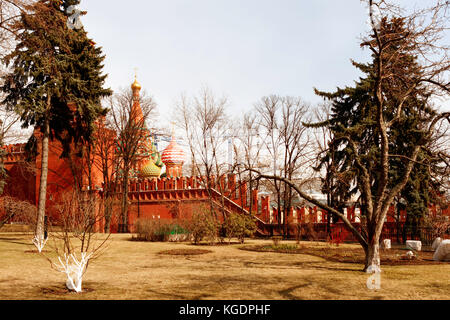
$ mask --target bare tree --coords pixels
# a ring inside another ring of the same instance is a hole
[[[35,1],[29,0],[0,0],[0,59],[8,52],[12,49],[14,45],[16,32],[11,26],[19,19],[22,12],[26,11],[26,6],[34,2]]]
[[[308,121],[307,117],[309,106],[299,98],[289,97],[281,97],[274,95],[262,98],[255,107],[259,117],[261,125],[264,130],[263,137],[263,142],[273,162],[273,175],[283,177],[289,180],[298,180],[305,177],[306,170],[301,171],[304,176],[300,177],[300,169],[305,169],[312,159],[311,139],[307,129],[302,123]],[[292,188],[283,184],[278,179],[273,179],[273,185],[276,192],[278,211],[278,223],[280,230],[283,225],[282,233],[287,235],[288,231],[287,224],[288,216],[291,209],[294,196]]]
[[[271,169],[272,167],[272,174],[275,176],[279,175],[279,167],[278,162],[281,152],[280,148],[281,144],[281,136],[279,133],[279,123],[278,116],[280,105],[280,97],[273,95],[262,98],[260,102],[255,105],[255,107],[260,117],[260,122],[263,129],[264,127],[263,142],[272,162]],[[277,180],[273,178],[273,185],[276,194],[278,218],[279,224],[281,220],[281,192],[282,184]]]
[[[233,144],[234,154],[234,164],[240,164],[244,163],[247,167],[258,167],[261,165],[260,158],[263,146],[260,136],[261,132],[261,125],[259,121],[258,115],[253,112],[247,112],[243,117],[235,136],[237,139],[237,144]],[[237,169],[240,182],[248,182],[249,195],[252,195],[253,190],[259,190],[259,181],[255,180],[254,173],[242,171],[242,169],[240,165],[234,166],[233,164],[233,169]],[[258,208],[253,208],[253,201],[250,201],[249,206],[249,212],[251,213]],[[244,207],[243,202],[241,207]]]
[[[104,218],[101,211],[98,207],[98,199],[90,195],[93,191],[83,192],[75,189],[62,195],[61,202],[55,206],[58,216],[57,221],[52,221],[51,225],[56,226],[51,230],[52,236],[52,241],[48,246],[52,254],[48,255],[42,253],[50,263],[52,268],[67,275],[66,287],[70,290],[78,293],[82,291],[82,280],[84,275],[87,270],[89,263],[100,256],[107,247],[106,245],[111,234],[100,234],[96,233],[96,227]],[[56,259],[52,258],[56,254]]]
[[[431,159],[432,161],[427,168],[430,175],[437,185],[442,186],[443,190],[436,191],[439,193],[437,198],[441,197],[445,199],[446,197],[450,198],[450,123],[446,122],[439,122],[434,131],[431,139],[427,147],[429,154],[433,156]]]
[[[94,135],[94,140],[95,156],[93,164],[102,174],[103,180],[103,184],[102,188],[103,194],[105,223],[104,230],[108,234],[110,231],[111,220],[113,213],[113,207],[115,200],[114,192],[115,186],[119,183],[118,176],[120,159],[116,158],[117,134],[113,127],[113,121],[110,113],[109,115],[97,123],[96,129]]]
[[[21,13],[25,11],[26,4],[29,4],[33,1],[15,0],[0,0],[0,86],[3,86],[3,77],[6,73],[6,67],[4,64],[2,59],[14,48],[15,40],[15,32],[12,26],[20,17]],[[8,110],[4,104],[0,103],[0,159],[4,156],[4,152],[1,148],[6,144],[22,142],[30,132],[26,132],[19,129],[20,118],[14,111]],[[0,174],[2,187],[6,182],[6,173],[2,167]],[[0,101],[3,101],[4,97],[3,91],[0,95]]]
[[[137,171],[137,163],[144,156],[148,157],[147,153],[152,146],[148,144],[151,138],[151,132],[147,129],[146,122],[150,117],[156,108],[156,104],[152,97],[148,96],[143,92],[140,96],[138,91],[134,91],[127,89],[117,94],[109,100],[109,105],[112,118],[112,125],[117,135],[116,154],[119,161],[115,163],[117,174],[121,180],[122,188],[121,221],[123,228],[119,232],[127,232],[128,220],[128,187],[131,174]],[[104,153],[103,156],[109,156]]]
[[[230,129],[227,123],[226,108],[228,102],[226,97],[216,98],[210,89],[203,88],[199,95],[190,99],[183,95],[177,103],[174,117],[178,126],[185,132],[190,151],[191,161],[196,173],[202,177],[202,184],[210,193],[214,187],[220,188],[218,190],[223,197],[225,190],[221,190],[220,178],[227,172],[228,168],[226,161],[226,157],[224,153],[226,138],[230,133]],[[210,194],[211,204],[211,211],[215,212],[213,207],[212,194]],[[222,202],[222,213],[225,218],[224,207]]]
[[[6,196],[1,198],[0,199],[0,229],[6,224],[15,221],[29,225],[35,225],[36,221],[36,206],[32,205],[31,203],[14,198],[12,197]]]
[[[337,166],[335,159],[335,147],[331,142],[333,141],[334,137],[333,131],[327,126],[321,126],[316,128],[312,127],[315,140],[315,145],[317,149],[317,156],[314,168],[317,171],[321,174],[322,192],[327,196],[327,205],[336,209],[341,212],[343,212],[344,207],[350,199],[344,196],[338,187],[343,186],[345,190],[348,190],[351,182],[348,177],[344,174],[337,172],[336,168]],[[331,114],[331,104],[326,102],[318,105],[313,111],[314,115],[314,121],[321,124],[326,123],[330,120]],[[334,214],[329,214],[327,221],[327,232],[330,237],[331,235],[331,223],[336,222],[337,218]]]
[[[0,0],[0,79],[2,79],[6,68],[2,60],[14,47],[16,34],[14,29],[12,26],[20,17],[21,13],[26,11],[26,6],[35,1],[29,0]],[[3,104],[0,109],[0,136],[5,144],[10,143],[14,143],[24,138],[23,132],[16,126],[19,122],[19,116],[12,111],[7,111]],[[0,101],[3,100],[0,95]]]

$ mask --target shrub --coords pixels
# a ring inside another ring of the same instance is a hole
[[[445,239],[445,235],[450,231],[450,217],[445,215],[441,213],[443,212],[439,212],[435,215],[431,213],[424,218],[424,223],[425,227],[431,229],[434,238],[440,237]]]
[[[8,223],[18,223],[26,225],[30,225],[34,227],[36,223],[37,209],[34,205],[31,204],[26,201],[22,201],[16,198],[5,196],[0,198],[0,228],[4,225]]]
[[[174,225],[169,222],[165,221],[148,219],[138,219],[135,224],[136,234],[133,238],[134,240],[155,242],[160,241],[168,241],[170,235],[174,228]]]
[[[235,237],[241,242],[239,243],[244,243],[246,237],[254,236],[253,235],[256,231],[256,223],[254,218],[250,215],[240,214],[234,213],[230,213],[227,218],[223,225],[223,229],[226,236],[231,243],[231,239]]]
[[[199,244],[202,240],[206,239],[209,243],[214,244],[218,238],[219,228],[219,224],[216,218],[213,213],[206,209],[201,209],[193,214],[190,220],[186,220],[184,228],[190,233],[195,244]]]

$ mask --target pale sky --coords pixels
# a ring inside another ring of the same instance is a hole
[[[230,99],[230,114],[235,115],[248,110],[263,96],[273,94],[299,96],[313,104],[322,100],[314,95],[313,88],[332,92],[337,86],[351,85],[361,75],[350,63],[350,58],[363,63],[368,60],[369,52],[359,48],[360,37],[368,31],[367,20],[367,7],[358,0],[130,0],[126,1],[108,0],[84,1],[79,8],[88,11],[88,15],[82,17],[82,22],[90,37],[102,48],[106,57],[104,71],[109,74],[106,85],[114,90],[128,86],[133,82],[135,68],[138,68],[138,79],[144,89],[155,98],[162,121],[166,122],[176,99],[183,93],[190,95],[197,94],[203,86],[207,86],[218,96],[227,95]]]

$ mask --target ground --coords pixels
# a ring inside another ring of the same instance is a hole
[[[331,261],[315,255],[248,251],[241,248],[247,246],[271,246],[271,240],[247,240],[244,245],[237,244],[216,246],[196,246],[186,243],[155,243],[130,241],[132,235],[113,235],[105,252],[98,258],[91,262],[83,280],[84,292],[80,294],[70,293],[65,289],[65,275],[51,269],[49,261],[33,251],[29,235],[4,233],[0,237],[0,300],[12,300],[78,299],[87,300],[101,299],[140,300],[211,299],[222,300],[229,299],[242,300],[323,299],[446,299],[450,296],[450,263],[415,265],[382,265],[381,290],[371,291],[365,286],[369,275],[362,273],[362,264]],[[303,243],[305,247],[326,249],[331,247],[325,243]],[[340,245],[340,250],[357,250],[358,245]],[[180,254],[186,249],[196,249],[187,255]],[[295,245],[295,242],[282,241],[283,245]]]

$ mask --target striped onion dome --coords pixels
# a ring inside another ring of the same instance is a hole
[[[156,166],[152,159],[150,159],[143,165],[140,171],[140,174],[141,178],[155,178],[153,177],[159,178],[161,173],[161,167]]]
[[[185,154],[181,147],[178,145],[174,137],[172,137],[172,139],[170,143],[167,148],[163,151],[161,158],[162,162],[167,165],[168,164],[173,164],[177,165],[182,164],[185,162]]]

